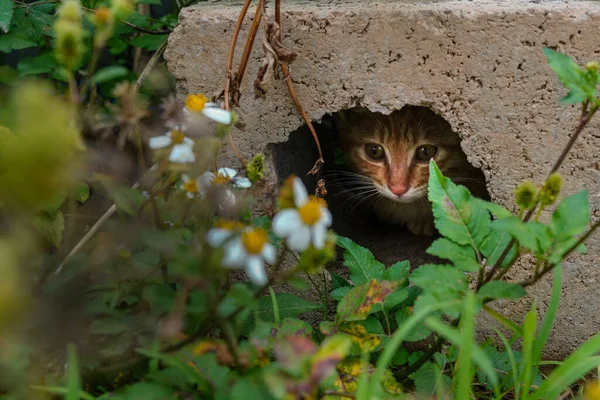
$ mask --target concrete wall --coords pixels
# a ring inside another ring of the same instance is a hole
[[[509,206],[516,183],[526,178],[540,183],[565,144],[577,121],[578,109],[557,103],[565,93],[554,74],[546,65],[542,50],[546,46],[568,53],[581,63],[600,58],[600,1],[457,1],[423,2],[361,0],[352,2],[328,1],[282,2],[284,43],[300,54],[292,68],[292,76],[298,95],[311,119],[318,121],[326,114],[357,105],[387,113],[406,104],[427,105],[447,119],[463,140],[463,147],[471,162],[484,171],[492,199]],[[241,1],[198,4],[181,11],[179,25],[171,36],[165,56],[182,96],[190,92],[201,92],[212,95],[221,91],[225,80],[225,66],[232,30],[241,6]],[[571,258],[565,265],[563,295],[560,312],[547,357],[562,357],[600,328],[600,234],[589,242],[589,255]],[[247,126],[247,132],[235,131],[236,142],[241,152],[249,156],[260,151],[285,151],[285,146],[267,145],[287,142],[289,133],[304,125],[288,94],[285,82],[276,81],[264,100],[254,100],[252,84],[262,56],[259,37],[255,46],[242,87],[241,113]],[[600,218],[600,125],[597,118],[574,147],[560,171],[566,176],[565,195],[583,188],[590,190],[594,217]],[[532,303],[530,297],[518,303],[502,303],[497,307],[511,317],[520,318]],[[544,313],[551,280],[546,278],[530,291]],[[241,34],[236,59],[240,56],[250,22],[246,20]],[[379,254],[389,249],[380,236],[362,243],[379,244]],[[407,238],[391,253],[402,259],[402,245],[410,246],[414,239]],[[234,157],[226,152],[222,156],[233,165],[237,165]],[[275,169],[269,164],[269,177],[275,178]]]

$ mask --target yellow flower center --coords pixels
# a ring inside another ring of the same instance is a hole
[[[183,188],[184,190],[191,193],[195,193],[198,192],[198,186],[196,181],[191,179],[185,182],[184,181]]]
[[[176,130],[172,130],[170,134],[171,139],[173,144],[180,144],[184,141],[185,137],[185,133],[181,131]]]
[[[313,225],[320,220],[321,216],[321,207],[323,206],[324,200],[311,196],[307,202],[298,209],[298,211],[303,222],[307,225]]]
[[[229,182],[230,180],[230,178],[225,174],[223,174],[217,173],[210,183],[215,184],[225,184]]]
[[[208,101],[207,97],[201,94],[189,94],[186,99],[185,104],[188,110],[192,111],[196,111],[199,112],[203,110],[205,105]]]
[[[109,22],[109,21],[112,16],[111,10],[109,8],[105,7],[100,7],[96,10],[95,19],[97,24],[102,25],[103,25]]]
[[[240,229],[244,226],[241,222],[232,220],[219,219],[215,224],[214,227],[224,229],[228,230],[232,230],[231,231]]]
[[[264,245],[267,241],[268,237],[267,231],[259,228],[260,229],[252,229],[247,231],[243,233],[241,237],[242,243],[249,254],[255,255],[261,253]]]

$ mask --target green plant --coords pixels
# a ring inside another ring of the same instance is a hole
[[[91,4],[65,0],[54,15],[55,2],[1,4],[0,11],[0,48],[15,49],[39,46],[47,50],[34,59],[22,59],[18,74],[47,74],[64,84],[65,100],[33,85],[17,85],[8,112],[2,114],[0,161],[0,253],[3,283],[0,287],[1,391],[18,399],[50,393],[72,399],[260,398],[343,399],[410,398],[419,397],[555,399],[599,365],[600,335],[589,339],[545,377],[541,372],[543,347],[548,340],[560,302],[561,264],[573,251],[585,251],[584,241],[600,226],[598,220],[590,225],[589,194],[584,191],[559,199],[563,179],[556,171],[600,105],[597,95],[598,67],[593,62],[581,69],[568,56],[546,49],[548,61],[570,93],[562,101],[583,105],[576,131],[541,186],[523,182],[514,193],[519,216],[500,205],[472,197],[468,190],[444,177],[433,160],[430,165],[429,197],[440,236],[427,251],[445,262],[412,267],[405,260],[385,267],[369,250],[329,230],[331,215],[323,199],[309,195],[298,177],[289,177],[278,190],[264,180],[264,156],[257,155],[240,170],[215,166],[222,140],[240,120],[228,109],[235,104],[242,73],[228,79],[223,110],[201,94],[190,94],[184,104],[168,103],[167,132],[146,142],[142,121],[148,110],[147,95],[138,89],[153,64],[149,62],[136,84],[115,82],[136,75],[122,64],[95,70],[103,48],[121,55],[127,43],[162,50],[173,16],[156,21],[135,12],[128,0]],[[152,157],[152,165],[133,187],[110,181],[104,176],[82,177],[74,173],[83,150],[76,111],[84,109],[94,115],[109,112],[108,127],[118,147],[133,145],[143,166]],[[63,210],[88,200],[90,187],[114,200],[114,205],[66,257],[61,246],[65,220]],[[555,273],[551,300],[540,325],[535,301],[521,325],[500,314],[489,303],[522,299],[529,287],[551,272]],[[55,317],[61,323],[82,324],[62,340],[49,337],[43,346],[20,330],[23,325],[45,331],[39,304],[62,298],[76,299],[81,307]],[[476,342],[477,315],[485,312],[504,328],[495,330],[500,345]],[[536,260],[526,279],[511,283],[504,278],[523,254]],[[335,245],[343,249],[348,278],[326,272],[326,266],[335,256]],[[36,246],[36,229],[60,250],[58,255],[44,252]],[[43,127],[22,116],[31,111],[46,113]],[[312,288],[321,301],[317,302],[296,295]],[[283,61],[292,61],[296,54],[278,46]],[[105,108],[97,98],[108,94],[116,102]],[[423,342],[425,351],[411,351],[410,342]],[[24,18],[26,11],[39,17],[33,22]],[[552,213],[549,221],[543,223],[543,211]],[[264,92],[266,77],[259,85]]]

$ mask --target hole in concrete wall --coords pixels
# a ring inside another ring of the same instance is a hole
[[[344,160],[345,158],[340,146],[340,137],[343,133],[340,122],[340,113],[323,116],[321,122],[314,125],[322,147],[325,162],[320,175],[326,181],[327,193],[326,198],[333,216],[333,229],[340,235],[348,237],[372,251],[378,260],[388,265],[401,260],[409,260],[413,267],[428,262],[440,261],[425,253],[426,249],[436,237],[416,236],[400,225],[387,223],[374,215],[372,204],[349,186],[344,178],[350,169]],[[317,177],[305,174],[312,168],[318,156],[317,148],[310,131],[306,125],[290,133],[288,142],[269,145],[278,180],[282,182],[288,175],[295,174],[302,178],[310,193],[315,188]],[[478,170],[470,177],[481,183],[480,197],[489,198],[486,188],[484,174]],[[425,107],[418,107],[419,111],[438,119],[439,122],[448,126],[448,134],[457,135],[450,128],[446,121],[442,120],[432,111]],[[356,108],[349,111],[374,114],[365,109]],[[403,205],[398,203],[399,208]]]

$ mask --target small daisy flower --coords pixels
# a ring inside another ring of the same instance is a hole
[[[191,179],[187,174],[183,174],[181,177],[182,179],[182,183],[180,187],[182,190],[186,192],[186,196],[190,199],[192,199],[195,197],[199,195],[199,189],[197,180]]]
[[[158,149],[170,146],[172,146],[169,156],[169,161],[176,163],[191,163],[195,162],[195,157],[192,148],[194,143],[191,139],[186,137],[184,132],[173,129],[164,135],[151,138],[149,142],[149,147],[152,149]]]
[[[237,171],[230,168],[219,168],[216,174],[209,171],[205,172],[198,180],[200,195],[204,198],[212,186],[217,185],[230,185],[235,188],[244,189],[248,188],[252,185],[248,178],[237,176]],[[232,207],[236,202],[234,194],[229,189],[225,189],[224,196],[224,202],[223,207]]]
[[[208,98],[201,94],[191,94],[187,96],[185,103],[185,110],[191,113],[195,113],[202,112],[206,117],[222,124],[228,125],[232,122],[231,112],[225,110],[219,107],[216,103],[208,102]]]
[[[211,230],[207,234],[207,243],[213,247],[218,247],[223,246],[224,250],[224,257],[222,261],[223,265],[230,268],[243,268],[251,281],[257,285],[264,285],[268,281],[265,269],[265,262],[272,265],[276,260],[276,249],[268,240],[268,234],[265,229],[248,227],[236,235],[235,231],[236,223],[229,221],[224,221]]]
[[[280,211],[273,219],[273,231],[281,237],[287,239],[288,246],[293,250],[302,251],[306,250],[311,244],[317,249],[322,249],[325,244],[325,240],[327,229],[332,224],[332,217],[330,212],[326,207],[325,201],[313,196],[309,196],[302,182],[298,177],[294,177],[292,184],[294,202],[295,208],[287,208]]]

